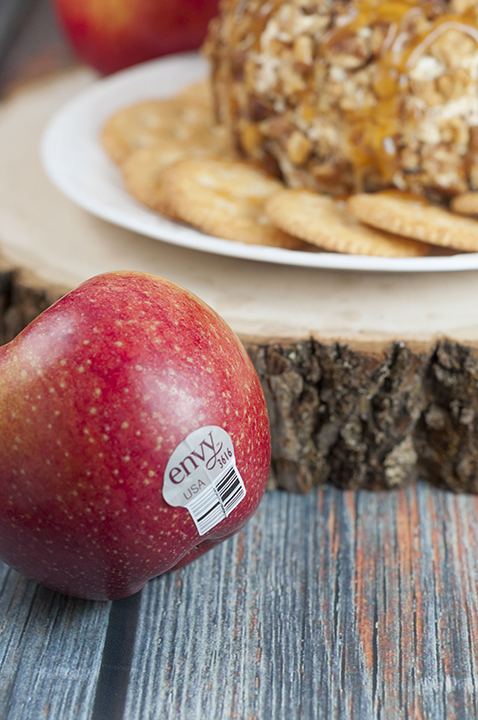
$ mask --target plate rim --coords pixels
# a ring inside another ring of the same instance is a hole
[[[84,125],[78,124],[79,117],[100,101],[103,105],[102,123],[108,115],[124,105],[121,100],[126,88],[134,88],[139,99],[154,96],[145,90],[147,82],[153,77],[159,78],[177,78],[176,90],[207,73],[207,61],[196,52],[186,52],[167,56],[136,65],[111,75],[93,81],[91,85],[76,95],[52,115],[43,132],[40,143],[40,158],[45,173],[56,188],[77,205],[93,215],[112,224],[168,244],[239,259],[314,269],[323,269],[368,272],[416,273],[468,271],[478,269],[478,253],[458,253],[454,255],[411,258],[388,258],[373,256],[299,251],[235,242],[203,233],[184,224],[171,221],[144,207],[123,189],[123,193],[135,211],[113,206],[90,194],[79,184],[65,159],[59,161],[58,148],[69,137],[71,147],[87,147],[89,142]],[[99,142],[100,126],[99,114],[93,124],[97,132],[96,149],[102,152],[111,172],[116,174],[121,184],[120,171],[106,155]],[[154,92],[156,97],[169,97],[170,93]],[[184,80],[185,74],[195,76],[191,81]]]

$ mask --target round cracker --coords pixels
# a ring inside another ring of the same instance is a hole
[[[164,146],[142,148],[132,153],[125,161],[122,167],[123,179],[126,187],[136,200],[154,210],[164,214],[166,210],[163,198],[163,190],[164,186],[163,179],[164,170],[185,157],[185,150],[183,144],[178,141],[171,140]]]
[[[348,199],[348,208],[360,220],[370,225],[402,236],[457,250],[478,252],[478,224],[475,220],[458,216],[442,208],[428,204],[422,201],[385,193],[375,194],[357,194]]]
[[[267,201],[265,209],[272,222],[285,231],[330,251],[350,254],[392,257],[421,256],[428,254],[429,249],[427,245],[378,231],[361,224],[348,212],[345,203],[336,201],[330,197],[307,190],[291,189],[284,189],[274,195]]]
[[[164,170],[162,181],[164,188],[164,199],[166,214],[196,227],[209,234],[223,238],[250,244],[268,245],[297,250],[312,249],[306,243],[282,231],[270,223],[264,212],[264,202],[282,186],[279,181],[271,178],[263,171],[245,163],[206,158],[193,158],[189,157]]]
[[[195,139],[183,142],[166,136],[158,145],[142,148],[131,153],[126,159],[121,167],[125,184],[129,192],[140,202],[150,208],[163,214],[167,212],[163,197],[163,191],[164,187],[163,176],[165,169],[178,161],[188,157],[205,156],[214,156],[233,159],[234,155],[226,129],[222,127],[215,126],[205,133],[200,143]]]
[[[469,191],[461,194],[454,197],[451,202],[451,210],[454,212],[466,215],[478,215],[478,192],[473,192]]]
[[[123,108],[109,118],[102,129],[101,140],[103,147],[114,162],[121,165],[132,152],[141,148],[154,146],[166,139],[200,143],[204,135],[209,133],[214,122],[211,96],[208,83],[203,81],[188,88],[177,96],[168,99],[145,101]]]

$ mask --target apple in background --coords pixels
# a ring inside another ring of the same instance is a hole
[[[0,348],[0,558],[26,576],[61,592],[88,599],[116,599],[135,593],[152,577],[186,564],[240,529],[256,510],[265,489],[270,461],[270,438],[268,416],[258,377],[243,347],[228,325],[208,306],[191,293],[166,280],[142,273],[113,272],[91,278],[46,310],[10,343]]]
[[[197,49],[205,38],[209,21],[218,13],[218,0],[53,0],[57,15],[73,47],[81,60],[104,74],[109,74],[138,63],[171,53]]]

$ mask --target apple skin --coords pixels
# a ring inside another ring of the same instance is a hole
[[[218,14],[218,0],[54,0],[57,16],[71,44],[82,61],[98,70],[103,74],[109,74],[138,63],[168,54],[198,49],[205,38],[209,21]]]
[[[0,558],[22,574],[60,592],[87,599],[116,599],[136,593],[149,579],[189,562],[242,528],[255,511],[264,493],[270,462],[270,434],[267,410],[257,375],[244,348],[227,324],[208,306],[192,294],[167,280],[141,273],[113,272],[91,278],[47,309],[12,341],[0,349]],[[225,429],[233,441],[237,466],[246,487],[246,495],[233,511],[205,534],[200,536],[188,508],[168,505],[162,495],[164,469],[172,452],[194,429],[212,424]]]

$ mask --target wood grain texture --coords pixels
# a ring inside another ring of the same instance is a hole
[[[16,720],[22,718],[76,718],[89,717],[83,712],[92,705],[110,609],[110,605],[73,599],[54,593],[23,578],[0,563],[0,615],[2,619],[0,629],[0,717],[4,720]]]
[[[150,581],[141,593],[136,632],[122,714],[124,720],[209,720],[287,718],[294,720],[417,720],[467,720],[478,715],[477,671],[478,667],[478,498],[450,493],[422,483],[397,491],[345,491],[327,486],[302,497],[278,491],[267,494],[256,515],[242,532],[183,570]],[[97,604],[68,599],[40,588],[2,567],[0,655],[0,718],[21,720],[45,716],[49,720],[94,720],[94,702],[111,603]]]

